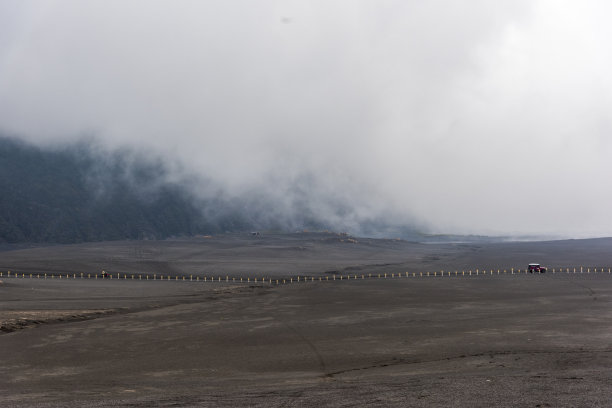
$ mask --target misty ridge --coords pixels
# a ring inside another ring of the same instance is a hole
[[[66,0],[40,5],[29,2],[0,2],[0,133],[28,142],[54,155],[73,149],[86,191],[78,202],[94,214],[106,207],[108,220],[113,220],[109,202],[121,201],[121,187],[138,203],[151,207],[170,189],[172,198],[191,205],[200,222],[184,222],[194,228],[209,231],[275,228],[290,230],[320,228],[362,235],[409,236],[413,230],[437,233],[572,238],[605,237],[612,233],[612,221],[606,203],[612,199],[609,176],[612,172],[612,118],[608,107],[612,90],[609,16],[612,10],[607,2],[568,3],[549,1],[476,2],[472,4],[404,2],[260,2],[241,5],[240,14],[232,2],[182,2],[180,8],[167,2],[135,0],[129,8],[121,1],[89,2]],[[122,226],[133,236],[152,234],[148,228]],[[31,236],[21,225],[11,235]]]
[[[0,177],[2,196],[0,200],[0,241],[11,243],[24,242],[46,242],[69,243],[90,241],[126,239],[162,238],[174,234],[196,232],[203,224],[195,222],[199,219],[199,213],[186,194],[177,186],[159,181],[162,169],[120,154],[104,157],[93,149],[92,145],[84,143],[51,148],[41,148],[11,139],[2,138],[0,142],[0,165],[3,170]]]
[[[0,243],[73,243],[93,241],[132,239],[164,239],[170,237],[257,230],[271,230],[289,232],[306,229],[346,231],[348,226],[351,233],[373,236],[391,235],[414,238],[420,236],[412,226],[394,226],[382,219],[356,219],[351,203],[339,197],[322,197],[315,177],[305,175],[298,179],[291,189],[283,192],[285,196],[282,201],[265,190],[255,189],[231,197],[219,186],[202,178],[173,169],[153,153],[136,152],[127,148],[111,150],[104,149],[93,139],[84,139],[78,142],[55,145],[39,146],[16,139],[0,136],[0,192]]]

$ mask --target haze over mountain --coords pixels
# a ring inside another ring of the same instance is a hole
[[[164,168],[154,161],[133,157],[127,152],[103,155],[88,144],[69,145],[61,149],[43,149],[12,140],[0,138],[0,166],[3,170],[0,175],[0,242],[49,242],[58,243],[126,239],[149,239],[164,238],[175,235],[189,235],[199,233],[243,229],[249,224],[237,213],[221,215],[208,223],[205,218],[203,206],[214,204],[195,201],[185,188],[166,179]]]
[[[281,213],[275,204],[255,192],[249,197],[236,198],[224,197],[221,192],[213,199],[195,195],[193,185],[202,188],[206,181],[188,177],[176,179],[159,159],[127,150],[107,151],[92,141],[43,148],[14,139],[0,138],[0,192],[0,242],[66,243],[128,239],[160,239],[176,236],[229,232],[243,232],[255,229],[290,231],[305,229],[341,228],[346,225],[332,224],[303,206],[300,217],[291,217]],[[389,226],[371,219],[354,232],[379,235]],[[393,230],[395,234],[414,234],[412,230],[405,227]],[[348,206],[339,203],[335,206],[340,211]],[[295,198],[306,193],[295,190]]]
[[[180,185],[186,197],[223,205],[204,205],[205,220],[240,225],[279,225],[289,229],[310,224],[357,232],[399,226],[437,233],[500,235],[543,235],[563,237],[612,236],[612,221],[607,204],[612,200],[612,114],[612,47],[611,3],[602,0],[570,1],[557,0],[443,1],[283,1],[267,0],[239,3],[228,1],[92,0],[0,1],[0,132],[55,151],[88,139],[103,156],[119,152],[129,164],[134,157],[146,157],[171,185]]]

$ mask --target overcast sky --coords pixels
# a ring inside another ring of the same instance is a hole
[[[364,220],[382,218],[401,224],[412,223],[433,232],[496,234],[550,234],[576,237],[612,235],[612,46],[612,3],[604,1],[476,1],[151,1],[50,1],[0,0],[0,132],[44,144],[94,137],[110,149],[125,146],[161,154],[172,164],[209,180],[206,186],[192,185],[202,196],[247,197],[254,192],[267,197],[287,214],[307,208],[340,227],[355,228]]]

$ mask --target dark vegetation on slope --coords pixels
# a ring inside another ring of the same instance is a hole
[[[238,215],[227,212],[210,222],[204,215],[203,207],[222,206],[222,203],[206,202],[194,199],[184,186],[166,181],[166,172],[161,164],[147,158],[137,158],[128,153],[100,153],[91,145],[84,143],[55,148],[41,148],[8,138],[0,138],[0,243],[73,243],[91,241],[130,239],[161,239],[173,236],[249,229],[248,222]]]
[[[360,220],[358,224],[352,223],[352,231],[341,223],[332,225],[328,222],[329,216],[316,211],[321,201],[326,207],[334,209],[333,219],[349,218],[353,209],[350,202],[342,198],[317,195],[317,183],[306,176],[296,181],[285,202],[280,204],[268,197],[265,191],[254,190],[240,196],[229,198],[220,193],[220,188],[202,178],[189,179],[187,175],[178,182],[175,174],[169,171],[166,163],[158,157],[128,150],[110,151],[99,147],[95,141],[41,147],[0,135],[0,249],[17,248],[16,244],[53,243],[72,243],[134,239],[165,239],[170,237],[261,230],[282,232],[336,230],[369,237],[399,237],[409,240],[435,242],[488,240],[488,237],[429,236],[421,233],[412,226],[396,225],[394,219],[378,218]],[[206,199],[196,195],[196,191],[205,192]]]

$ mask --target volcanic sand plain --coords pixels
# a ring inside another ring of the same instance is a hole
[[[115,407],[218,406],[286,407],[290,406],[515,407],[608,407],[612,398],[612,239],[491,243],[420,244],[398,240],[364,239],[329,233],[296,234],[228,235],[179,240],[99,243],[19,249],[0,252],[0,322],[0,397],[2,407],[56,407],[111,406]],[[518,273],[528,262],[540,262],[549,267],[547,274]],[[92,278],[102,270],[112,273],[114,279]]]

